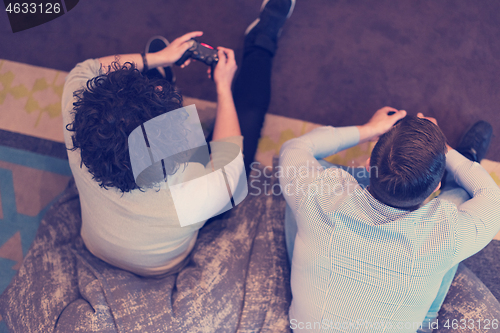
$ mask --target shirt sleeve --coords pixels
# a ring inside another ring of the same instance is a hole
[[[285,198],[291,209],[295,213],[299,207],[299,203],[306,193],[301,190],[314,180],[323,169],[321,165],[317,160],[334,154],[338,152],[354,146],[359,143],[359,130],[355,126],[335,128],[330,126],[318,128],[300,137],[288,141],[283,144],[280,153],[280,160],[279,164],[282,171],[280,179],[280,185]]]
[[[457,260],[460,261],[476,253],[489,243],[493,237],[497,234],[500,228],[500,189],[485,169],[480,164],[470,161],[455,150],[450,150],[446,156],[447,170],[453,174],[456,182],[469,193],[471,199],[458,206],[455,230],[456,240],[456,250]]]
[[[96,59],[90,59],[76,65],[70,72],[66,78],[62,96],[62,105],[63,127],[64,137],[67,148],[72,148],[73,146],[71,139],[71,133],[66,129],[66,125],[73,122],[73,115],[72,115],[74,99],[74,92],[86,87],[88,80],[89,80],[101,74],[101,63]]]
[[[211,169],[212,165],[216,171],[217,170],[223,168],[230,191],[236,204],[246,196],[247,190],[245,190],[247,181],[243,159],[243,148],[242,144],[244,139],[242,136],[230,136],[232,137],[223,138],[209,143],[211,148],[211,163],[206,167]]]
[[[173,197],[178,216],[183,226],[203,221],[231,209],[232,205],[230,198],[231,194],[236,205],[246,196],[245,186],[246,182],[245,172],[241,150],[242,139],[241,135],[210,142],[211,155],[205,166],[201,161],[194,163],[188,163],[187,167],[181,167],[176,174],[168,177],[168,184]],[[197,203],[196,209],[191,207],[193,202]],[[223,174],[220,169],[224,170]]]

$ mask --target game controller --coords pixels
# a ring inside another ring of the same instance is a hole
[[[174,63],[178,66],[181,66],[184,62],[190,58],[200,61],[211,67],[212,74],[219,60],[217,50],[211,46],[203,43],[201,43],[194,39],[192,39],[193,45],[183,54],[179,60]]]

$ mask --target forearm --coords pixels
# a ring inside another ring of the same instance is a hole
[[[133,54],[128,54],[114,55],[103,57],[98,59],[104,69],[106,70],[110,67],[113,62],[118,61],[122,65],[128,62],[134,63],[139,71],[143,71],[144,67],[144,63],[142,55],[139,53],[135,53]],[[164,67],[172,65],[172,63],[169,63],[164,59],[156,53],[145,53],[148,69],[159,67]]]
[[[446,166],[448,171],[452,173],[457,183],[465,189],[473,198],[481,193],[490,192],[499,194],[500,190],[498,186],[484,168],[480,164],[472,162],[453,149],[450,149],[446,155]]]
[[[458,248],[457,257],[460,260],[474,254],[486,245],[498,232],[500,228],[500,222],[498,218],[500,215],[500,189],[485,169],[479,164],[469,160],[453,149],[446,154],[447,170],[453,175],[456,182],[468,192],[471,198],[458,206],[457,224],[455,232],[456,236],[459,240],[455,242]]]
[[[213,133],[213,141],[233,136],[241,136],[240,126],[231,91],[229,87],[217,87],[217,110]]]
[[[324,126],[305,134],[298,138],[290,140],[283,145],[282,151],[287,148],[298,148],[304,151],[302,152],[316,159],[323,158],[349,148],[358,144],[360,140],[360,135],[359,131],[355,126],[341,127],[336,128],[329,126]]]
[[[500,215],[500,189],[493,179],[481,165],[475,162],[470,161],[455,150],[450,150],[446,155],[447,170],[452,173],[456,182],[468,192],[472,199],[466,201],[458,207],[460,213],[464,215],[466,219],[472,220],[474,224],[474,229],[479,243],[482,237],[484,241],[488,241],[497,233],[500,226],[498,219]]]
[[[371,140],[377,136],[373,129],[368,126],[364,125],[360,125],[355,127],[359,130],[359,143],[363,143]]]

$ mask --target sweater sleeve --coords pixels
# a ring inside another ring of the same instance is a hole
[[[474,254],[479,251],[490,242],[493,237],[500,231],[500,189],[488,173],[480,164],[470,161],[455,150],[450,150],[446,156],[447,169],[454,175],[455,181],[469,193],[472,198],[458,206],[455,229],[456,241],[455,251],[457,260],[460,261]]]
[[[359,131],[355,126],[335,128],[330,126],[318,128],[298,138],[292,139],[283,144],[280,153],[280,166],[283,171],[280,180],[281,188],[287,202],[294,211],[298,209],[299,202],[307,195],[303,189],[309,185],[323,169],[317,159],[326,157],[351,147],[359,143]]]
[[[69,73],[66,79],[62,96],[62,105],[63,127],[64,137],[67,148],[72,148],[73,146],[71,138],[71,133],[65,128],[68,124],[72,123],[74,118],[72,114],[74,99],[74,92],[86,87],[88,80],[89,80],[101,74],[101,63],[96,59],[90,59],[76,65]]]

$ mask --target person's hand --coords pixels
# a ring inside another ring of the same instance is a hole
[[[162,67],[170,66],[180,59],[183,54],[193,45],[192,38],[198,37],[203,35],[203,32],[199,31],[195,31],[186,34],[178,38],[173,41],[165,48],[159,51],[148,55],[148,60],[151,54],[153,60],[151,64],[149,64],[149,68]],[[188,65],[191,59],[187,59],[181,67],[182,68]]]
[[[376,139],[377,138],[391,129],[394,124],[399,120],[405,117],[407,113],[405,110],[398,110],[394,108],[386,106],[378,110],[366,124],[362,126],[358,126],[360,133],[360,142],[363,142]]]
[[[417,116],[419,118],[425,119],[430,121],[436,125],[437,127],[438,125],[437,120],[435,118],[431,117],[427,117],[422,114],[424,113],[418,113]]]
[[[214,73],[211,73],[210,67],[208,70],[209,78],[212,74],[215,83],[218,90],[221,89],[231,89],[232,80],[237,69],[237,65],[235,59],[234,51],[228,48],[218,47],[218,54],[219,60],[214,70]]]
[[[422,114],[424,113],[418,113],[417,116],[419,118],[425,119],[430,121],[434,124],[439,127],[439,126],[436,119],[432,117],[427,117]],[[452,149],[454,149],[446,143],[446,146],[448,151]]]

